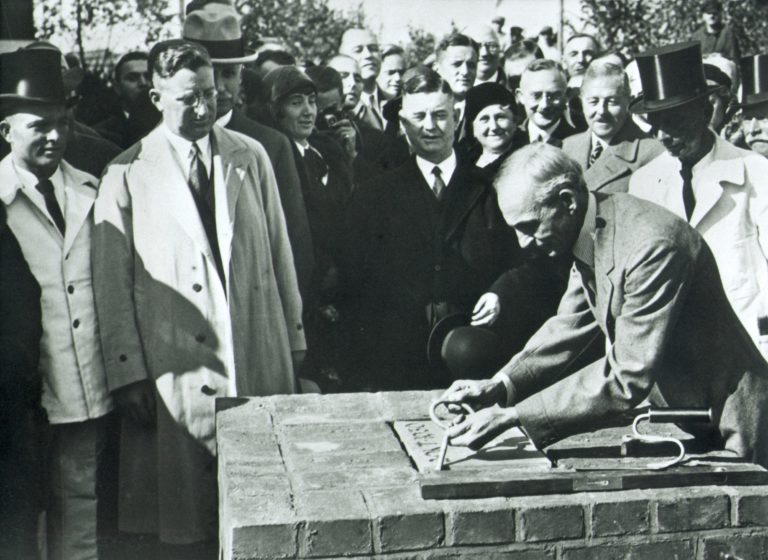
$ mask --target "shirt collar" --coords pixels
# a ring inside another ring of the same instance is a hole
[[[167,126],[163,125],[164,132],[168,140],[182,162],[188,162],[193,142],[186,139],[172,132]],[[211,152],[210,132],[209,134],[195,141],[201,152],[203,162],[209,170],[212,157]]]
[[[692,168],[692,172],[696,174],[715,160],[719,137],[713,132],[709,129],[706,130],[708,134],[714,135],[714,141],[712,147],[707,154],[704,155]]]
[[[575,258],[594,269],[594,237],[596,217],[596,201],[593,193],[589,192],[587,202],[587,208],[582,226],[576,241],[572,249],[572,252]]]
[[[477,78],[474,84],[475,86],[480,84],[483,83],[493,83],[497,82],[499,77],[499,72],[497,68],[497,71],[491,76],[488,79],[484,80]]]
[[[442,179],[446,185],[448,185],[457,166],[457,159],[454,151],[452,150],[450,155],[440,163],[435,164],[417,155],[416,158],[416,164],[424,177],[428,185],[432,185],[434,181],[433,169],[437,166],[440,170]]]
[[[548,140],[554,131],[560,123],[560,119],[548,127],[544,128],[539,127],[532,119],[528,119],[528,129],[529,139],[532,143],[540,138],[544,141]]]
[[[19,181],[14,183],[8,182],[0,190],[0,198],[6,205],[12,202],[19,190],[24,190],[28,196],[36,197],[39,193],[36,189],[39,180],[34,174],[27,170],[20,167],[11,158],[11,164]],[[64,179],[60,164],[49,179],[53,185],[56,198],[60,201],[64,201]]]
[[[223,128],[224,128],[228,125],[232,118],[233,114],[233,110],[230,110],[225,114],[218,119],[216,120],[216,124]]]

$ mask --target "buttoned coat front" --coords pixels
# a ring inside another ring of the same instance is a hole
[[[632,173],[649,162],[664,151],[661,143],[645,134],[631,119],[627,120],[610,144],[592,166],[587,166],[592,148],[591,134],[589,130],[570,136],[563,141],[562,150],[580,164],[584,170],[584,179],[590,191],[609,193],[626,193]]]
[[[594,230],[594,269],[589,272],[573,267],[567,291],[556,314],[529,341],[524,350],[502,369],[515,388],[514,402],[522,424],[534,441],[543,447],[571,434],[592,431],[609,423],[647,398],[657,406],[713,408],[715,429],[697,432],[708,441],[764,466],[768,464],[768,367],[729,305],[721,286],[714,258],[699,234],[666,210],[624,194],[598,195]],[[609,344],[603,358],[575,372],[568,367],[602,330]]]
[[[741,149],[716,136],[710,160],[701,168],[694,167],[694,184],[696,203],[690,223],[704,238],[715,256],[724,288],[734,309],[753,339],[758,339],[758,315],[768,313],[768,194],[768,160],[750,151]],[[679,160],[665,152],[634,173],[629,183],[629,194],[651,201],[682,217],[686,216],[683,202]]]
[[[216,517],[214,400],[218,397],[292,393],[296,387],[290,352],[305,350],[300,299],[289,241],[273,173],[263,146],[245,136],[214,126],[212,134],[216,225],[225,278],[220,280],[204,228],[180,165],[162,125],[111,163],[102,180],[95,208],[94,281],[109,387],[113,390],[142,379],[153,379],[157,390],[157,430],[144,430],[125,420],[121,472],[121,529],[130,531],[158,532],[166,542],[191,542],[212,537]]]

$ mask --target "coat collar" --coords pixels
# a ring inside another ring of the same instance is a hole
[[[746,181],[746,176],[742,151],[714,134],[715,140],[712,151],[706,156],[707,160],[701,167],[695,166],[694,171],[697,177],[696,184],[696,203],[690,222],[694,228],[698,225],[721,198],[724,184],[743,186]]]
[[[67,199],[65,219],[66,231],[63,237],[51,219],[45,213],[45,220],[49,223],[51,234],[55,236],[63,246],[64,253],[69,251],[88,217],[95,200],[97,192],[97,179],[91,175],[75,168],[63,160],[60,164],[60,169]],[[0,163],[0,199],[8,207],[19,196],[29,199],[22,194],[23,185],[16,172],[12,160],[12,155],[8,154]]]

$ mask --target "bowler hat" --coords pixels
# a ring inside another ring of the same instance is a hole
[[[205,47],[209,54],[213,63],[228,64],[245,63],[255,60],[257,56],[256,52],[246,50],[240,26],[240,18],[232,5],[217,3],[209,3],[196,10],[189,12],[184,22],[182,35],[184,39],[195,42]]]
[[[741,58],[740,65],[742,76],[742,96],[741,107],[748,107],[768,102],[768,55],[760,54]]]
[[[263,86],[269,101],[274,102],[288,95],[296,93],[310,92],[317,93],[317,88],[314,82],[303,72],[298,67],[292,66],[280,66],[268,72],[263,80]]]
[[[10,102],[23,101],[47,104],[65,104],[66,95],[62,77],[60,53],[49,49],[21,49],[14,52],[0,54],[0,101],[5,107]]]
[[[427,349],[428,358],[433,371],[440,373],[444,376],[446,372],[454,379],[479,379],[491,377],[506,362],[499,337],[491,330],[484,327],[468,326],[469,316],[463,313],[455,313],[445,317],[434,326],[430,334]]]
[[[709,86],[706,81],[702,60],[701,46],[699,42],[688,42],[675,44],[650,50],[635,56],[643,93],[630,103],[630,111],[634,113],[650,113],[678,107],[705,96],[716,90],[720,86]]]

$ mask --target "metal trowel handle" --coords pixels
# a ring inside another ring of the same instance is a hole
[[[711,408],[655,408],[651,407],[646,411],[646,419],[651,423],[676,423],[681,422],[686,423],[690,422],[699,423],[711,423],[713,419]]]

